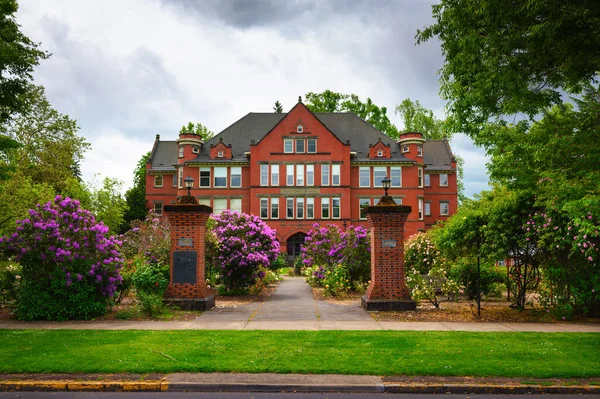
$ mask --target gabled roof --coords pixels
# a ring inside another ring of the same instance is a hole
[[[426,170],[439,170],[443,171],[446,170],[450,171],[456,169],[452,167],[452,162],[454,161],[454,157],[451,151],[447,140],[429,140],[424,143],[423,150],[423,158],[426,165]]]

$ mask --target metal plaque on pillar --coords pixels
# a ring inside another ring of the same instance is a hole
[[[172,280],[173,284],[196,284],[197,280],[197,251],[173,251],[173,271]]]

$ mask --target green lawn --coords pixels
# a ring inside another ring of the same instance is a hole
[[[0,330],[0,373],[85,373],[212,372],[335,373],[339,374],[496,376],[542,378],[569,378],[600,377],[600,334],[588,333],[494,333],[448,332],[344,331],[143,331],[136,330],[116,331],[81,330]]]

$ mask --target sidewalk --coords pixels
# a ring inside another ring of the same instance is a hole
[[[68,329],[127,330],[316,330],[389,330],[446,331],[499,332],[589,332],[600,333],[600,324],[547,323],[433,322],[405,322],[375,321],[359,304],[359,300],[352,304],[339,304],[314,300],[311,289],[301,277],[286,277],[278,286],[274,293],[263,303],[256,302],[234,307],[221,306],[217,301],[217,306],[211,310],[200,314],[196,319],[188,321],[96,321],[40,322],[28,322],[8,321],[0,322],[0,329]]]
[[[145,376],[124,374],[120,375],[0,375],[0,391],[88,391],[117,392],[129,391],[194,392],[316,392],[375,393],[484,394],[600,394],[600,387],[597,380],[555,380],[511,378],[440,377],[398,376],[324,375],[296,374],[258,374],[212,373],[208,374],[194,373],[176,373],[172,374]]]

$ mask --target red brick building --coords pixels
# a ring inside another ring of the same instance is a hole
[[[187,192],[182,179],[190,176],[195,180],[191,192],[200,203],[211,206],[216,214],[227,208],[258,215],[276,230],[283,250],[294,256],[298,253],[305,234],[314,223],[333,223],[340,226],[359,225],[368,226],[362,207],[376,204],[383,193],[380,180],[387,175],[391,180],[390,194],[398,204],[410,205],[413,209],[405,225],[407,237],[430,226],[456,212],[457,204],[456,164],[447,140],[425,141],[420,133],[403,133],[397,143],[352,113],[313,113],[300,101],[289,113],[249,113],[205,143],[195,134],[181,134],[177,141],[161,141],[158,134],[147,165],[146,188],[147,207],[161,214],[163,206],[176,202],[177,198]]]

